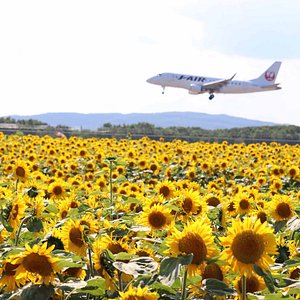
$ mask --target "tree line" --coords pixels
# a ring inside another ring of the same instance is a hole
[[[106,123],[97,131],[113,135],[138,135],[157,136],[183,139],[188,140],[194,140],[205,139],[209,141],[216,141],[225,140],[253,142],[266,141],[271,141],[299,143],[300,141],[300,127],[293,125],[284,125],[268,126],[250,127],[223,129],[215,129],[213,130],[203,129],[199,127],[178,127],[174,126],[165,128],[161,127],[157,127],[152,124],[144,122],[130,125],[113,125],[110,123]]]
[[[55,135],[58,130],[68,137],[72,136],[93,137],[124,138],[131,138],[136,139],[147,136],[153,139],[157,139],[164,138],[166,141],[176,139],[186,140],[190,142],[196,141],[221,142],[225,140],[229,142],[236,143],[244,142],[244,143],[269,142],[275,141],[280,143],[295,144],[300,144],[300,126],[290,125],[263,126],[255,127],[248,127],[225,129],[218,129],[210,130],[197,127],[179,127],[175,126],[167,127],[157,127],[151,123],[143,122],[127,125],[114,125],[110,123],[105,123],[95,131],[86,129],[80,130],[75,130],[65,125],[51,126],[46,123],[36,120],[31,119],[27,120],[16,120],[10,117],[0,117],[0,131],[9,134],[14,134],[15,130],[1,128],[1,123],[10,123],[23,125],[20,129],[24,134]],[[38,128],[38,125],[46,125],[44,129]]]
[[[7,117],[0,117],[0,122],[1,124],[5,123],[10,124],[17,124],[33,126],[36,125],[47,125],[47,123],[32,119],[24,120],[23,119],[17,120],[9,116]]]

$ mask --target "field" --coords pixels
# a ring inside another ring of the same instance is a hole
[[[44,300],[49,299],[221,299],[292,299],[300,297],[299,215],[300,211],[300,146],[274,143],[240,144],[195,142],[154,140],[144,137],[138,140],[128,139],[67,138],[6,135],[0,133],[0,155],[1,159],[0,204],[1,208],[0,223],[0,299]]]

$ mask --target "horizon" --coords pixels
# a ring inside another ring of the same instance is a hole
[[[44,122],[51,126],[65,125],[74,128],[78,128],[93,129],[97,128],[105,123],[110,123],[113,125],[128,125],[137,124],[143,122],[151,124],[155,126],[170,127],[174,126],[181,127],[199,127],[209,129],[221,129],[239,127],[277,126],[297,126],[297,125],[285,123],[278,123],[240,117],[231,116],[226,114],[212,114],[186,111],[186,112],[171,111],[169,112],[147,113],[89,113],[67,112],[56,112],[25,116],[19,115],[15,115],[7,116],[17,120],[27,120],[31,119]]]

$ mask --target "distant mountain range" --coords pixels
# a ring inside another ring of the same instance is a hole
[[[129,125],[144,122],[152,124],[158,127],[163,127],[163,128],[176,126],[179,127],[199,127],[203,129],[227,129],[241,127],[273,126],[279,124],[230,116],[222,114],[217,115],[194,112],[174,112],[152,113],[132,113],[128,114],[114,113],[92,113],[88,114],[76,113],[49,113],[27,116],[15,115],[9,116],[17,120],[21,119],[25,120],[32,119],[47,123],[52,126],[65,125],[77,129],[85,129],[96,130],[101,127],[106,123],[110,123],[113,125]]]

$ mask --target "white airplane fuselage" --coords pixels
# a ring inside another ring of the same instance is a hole
[[[235,75],[228,79],[215,78],[203,76],[188,75],[173,73],[162,73],[148,79],[147,82],[162,86],[164,90],[166,87],[170,87],[187,89],[190,94],[201,94],[206,92],[210,94],[210,99],[212,99],[214,93],[229,93],[233,94],[258,92],[275,90],[282,89],[275,82],[277,73],[278,73],[281,62],[276,62],[259,77],[255,79],[246,81],[232,80]]]
[[[187,75],[172,73],[163,73],[148,79],[147,82],[165,87],[169,87],[182,88],[189,90],[195,84],[201,86],[201,83],[206,83],[218,81],[223,80],[219,78],[206,77],[202,76]],[[273,85],[269,86],[261,86],[253,84],[251,81],[247,81],[231,80],[228,84],[224,86],[219,88],[215,93],[247,93],[264,91],[269,90],[274,90],[281,88]],[[200,91],[196,94],[204,93],[207,91]]]

